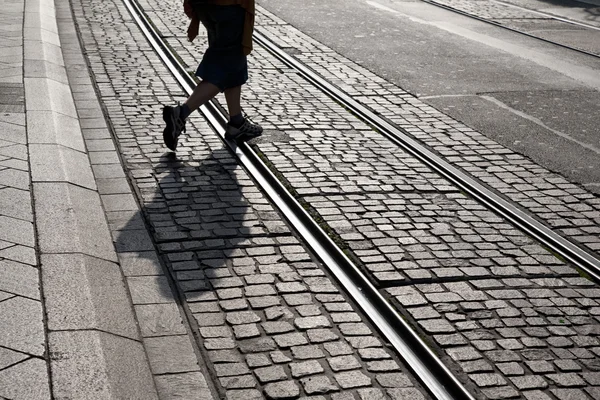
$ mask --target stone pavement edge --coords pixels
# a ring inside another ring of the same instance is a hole
[[[3,0],[0,12],[0,235],[0,398],[33,400],[54,398],[69,399],[162,399],[177,395],[176,385],[191,388],[204,398],[213,398],[196,359],[182,360],[180,354],[195,354],[174,295],[168,296],[170,289],[157,258],[145,257],[142,263],[132,254],[117,251],[105,212],[137,212],[137,207],[117,156],[82,55],[68,3],[45,0]],[[174,358],[174,367],[186,373],[166,377],[157,375],[155,365],[163,363],[167,354]],[[152,279],[163,283],[161,288],[140,284],[133,275],[152,275]],[[152,289],[160,290],[161,301],[138,301],[153,297]],[[151,243],[145,249],[150,254],[153,249]]]

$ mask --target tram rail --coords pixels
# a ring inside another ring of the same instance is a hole
[[[552,40],[508,26],[496,21],[481,17],[472,13],[439,2],[435,0],[421,0],[424,2],[468,17],[520,34],[551,44],[574,51],[594,57],[600,58],[600,54],[595,53]],[[591,30],[600,31],[600,27],[576,21],[540,11],[533,10],[510,3],[496,0],[491,0],[492,3],[501,5],[535,14],[545,18],[554,20]]]
[[[240,162],[273,203],[277,206],[289,223],[325,266],[393,347],[401,358],[434,398],[440,400],[475,400],[473,396],[394,309],[392,305],[385,299],[360,270],[329,237],[296,200],[262,161],[254,150],[246,143],[237,143],[225,139],[226,116],[215,102],[211,101],[199,109],[214,130],[237,157]],[[136,0],[123,0],[134,19],[150,43],[187,94],[191,94],[196,84],[195,80],[190,76],[160,36]],[[264,37],[259,33],[263,41]]]
[[[411,154],[475,199],[508,220],[523,231],[569,262],[586,273],[595,281],[600,283],[600,260],[596,256],[555,232],[547,226],[524,211],[516,204],[506,199],[487,186],[451,164],[416,140],[407,132],[393,124],[353,98],[345,93],[335,85],[327,81],[304,64],[286,53],[258,29],[255,33],[255,40],[261,45],[270,51],[281,61],[297,71],[307,80],[344,106],[405,151]]]

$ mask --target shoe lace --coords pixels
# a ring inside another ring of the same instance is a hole
[[[180,118],[178,118],[176,119],[177,129],[183,132],[186,132],[186,126],[185,121]]]

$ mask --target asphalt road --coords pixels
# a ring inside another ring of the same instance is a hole
[[[259,4],[304,32],[352,60],[401,87],[431,105],[502,144],[600,195],[600,59],[537,40],[415,0],[256,0]],[[591,39],[588,31],[575,29],[569,32],[570,40],[585,42]],[[571,2],[552,0],[553,9],[568,13]],[[511,0],[511,3],[528,2],[532,0]]]

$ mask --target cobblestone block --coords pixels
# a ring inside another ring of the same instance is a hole
[[[308,345],[304,346],[296,346],[291,348],[293,356],[298,359],[302,360],[307,359],[320,358],[325,357],[325,355],[319,346],[313,345]]]
[[[345,372],[336,373],[335,378],[336,382],[344,389],[366,386],[371,385],[371,378],[359,371],[349,371]]]
[[[268,367],[264,367],[255,369],[254,372],[261,383],[265,383],[270,382],[282,380],[288,378],[282,366],[270,366]]]
[[[298,397],[300,393],[300,389],[297,384],[293,381],[286,381],[284,382],[270,383],[265,386],[264,391],[268,399],[292,399]]]
[[[226,398],[228,400],[258,400],[263,398],[261,392],[255,389],[243,389],[241,390],[231,390],[227,391]]]
[[[261,321],[261,319],[255,312],[249,311],[242,311],[238,312],[233,312],[227,313],[226,319],[230,324],[235,325],[245,324],[257,322]]]
[[[294,321],[294,325],[301,330],[305,330],[319,328],[324,328],[331,327],[331,324],[327,318],[323,316],[317,316],[313,317],[296,318]]]
[[[361,367],[361,365],[355,357],[350,355],[345,356],[341,356],[329,358],[328,362],[331,367],[333,371],[337,372],[339,371],[356,369]]]
[[[290,323],[286,321],[275,321],[271,322],[265,322],[261,324],[261,325],[267,334],[270,335],[277,333],[283,333],[293,331],[294,327]]]
[[[321,365],[318,361],[314,360],[310,360],[302,362],[295,363],[291,363],[290,365],[292,377],[297,378],[302,377],[308,375],[316,374],[320,373],[324,371]]]
[[[236,389],[253,388],[257,387],[258,384],[252,375],[239,375],[241,376],[223,377],[219,377],[219,382],[223,388],[228,389]]]
[[[312,377],[302,378],[301,381],[305,391],[308,395],[319,394],[325,394],[334,391],[339,391],[338,387],[334,384],[332,382],[329,377],[322,375]]]
[[[289,333],[287,334],[277,335],[273,337],[278,346],[282,348],[287,348],[295,346],[307,344],[308,342],[306,338],[302,334],[298,333]]]
[[[330,330],[326,329],[311,329],[306,332],[311,343],[320,343],[324,342],[338,340],[339,336]]]
[[[248,338],[257,337],[261,335],[256,324],[247,324],[243,325],[238,325],[233,327],[234,332],[236,339],[244,339]]]

